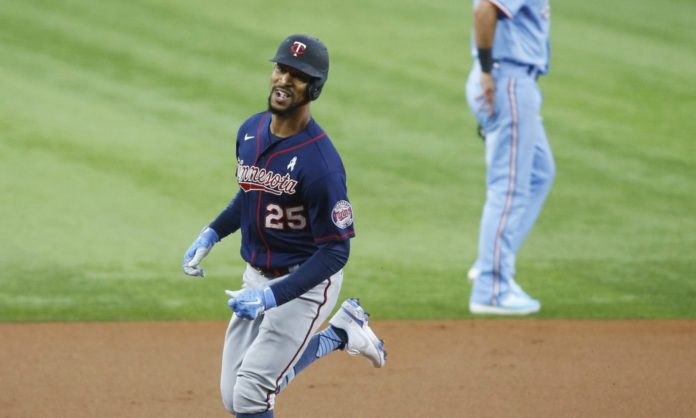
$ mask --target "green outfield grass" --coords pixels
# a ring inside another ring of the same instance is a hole
[[[181,255],[197,234],[225,206],[235,191],[234,137],[240,122],[265,107],[273,53],[279,41],[291,32],[309,32],[326,41],[331,53],[331,74],[323,95],[313,108],[314,117],[326,129],[344,158],[357,227],[342,296],[358,295],[376,319],[466,318],[469,288],[465,275],[476,254],[479,215],[484,197],[483,149],[462,93],[469,66],[470,2],[444,1],[298,1],[286,4],[269,1],[102,0],[0,0],[0,321],[68,320],[221,319],[229,317],[224,289],[239,287],[243,264],[239,256],[239,236],[231,236],[216,247],[204,264],[209,276],[203,280],[189,279],[180,272]],[[687,0],[556,1],[552,3],[552,74],[540,82],[545,94],[543,114],[558,166],[557,180],[543,214],[518,257],[518,281],[544,304],[539,318],[696,318],[696,61],[695,2]]]

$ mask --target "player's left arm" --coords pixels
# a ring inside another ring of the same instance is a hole
[[[342,269],[347,263],[350,251],[350,242],[348,238],[340,241],[330,241],[320,245],[318,250],[294,272],[286,278],[270,286],[275,297],[278,306],[298,297],[310,290]]]

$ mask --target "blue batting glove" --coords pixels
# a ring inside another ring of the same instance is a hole
[[[219,237],[216,231],[209,227],[206,227],[194,242],[187,250],[184,255],[182,266],[184,273],[191,276],[204,277],[205,274],[203,269],[199,265],[203,258],[208,255],[208,254],[216,242],[219,241]]]
[[[267,310],[277,306],[275,297],[270,287],[263,288],[247,288],[236,291],[225,290],[225,294],[232,297],[228,301],[228,305],[235,313],[238,317],[251,320],[255,319],[262,313]]]

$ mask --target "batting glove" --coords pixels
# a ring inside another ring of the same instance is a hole
[[[225,290],[225,294],[232,297],[228,300],[228,305],[235,313],[238,317],[251,320],[255,319],[262,313],[267,310],[277,306],[274,294],[270,287],[258,289],[247,288],[236,291]]]
[[[219,237],[216,231],[209,227],[206,227],[194,242],[187,250],[184,255],[182,266],[184,273],[191,276],[204,277],[205,274],[203,269],[199,265],[203,258],[206,257],[216,242],[219,241]]]

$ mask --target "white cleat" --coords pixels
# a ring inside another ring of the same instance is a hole
[[[538,312],[541,306],[540,302],[526,294],[516,282],[512,281],[509,290],[504,296],[500,297],[497,304],[470,302],[469,307],[470,312],[474,314],[520,315],[526,315]]]
[[[360,305],[358,299],[354,298],[350,298],[343,302],[340,308],[328,322],[333,326],[341,329],[346,332],[348,339],[344,349],[349,355],[362,355],[366,357],[370,360],[374,367],[380,368],[385,365],[387,354],[385,350],[383,341],[378,338],[368,325],[369,316]]]

